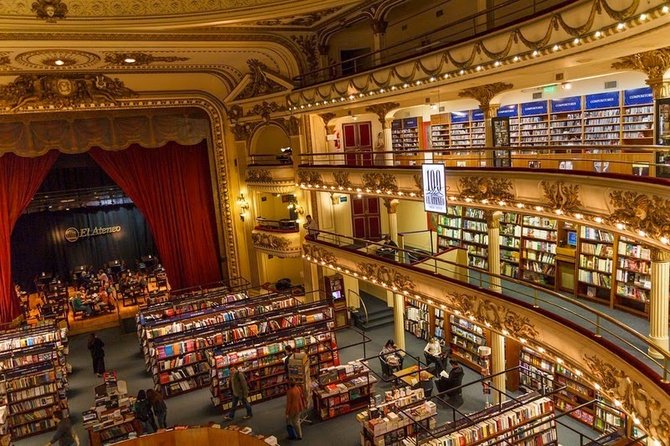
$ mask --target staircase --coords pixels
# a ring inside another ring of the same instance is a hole
[[[393,309],[386,306],[384,302],[364,292],[361,292],[361,299],[368,311],[368,317],[366,322],[366,315],[362,306],[358,312],[352,313],[355,326],[364,331],[369,330],[388,325],[392,325],[394,321]]]

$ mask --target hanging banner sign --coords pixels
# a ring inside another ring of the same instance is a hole
[[[516,104],[510,104],[512,105],[508,105],[502,106],[498,109],[497,114],[498,117],[510,117],[508,118],[517,117],[518,115],[518,105]]]
[[[524,103],[521,104],[521,116],[527,116],[547,114],[548,110],[548,101],[539,101]]]
[[[648,105],[653,104],[653,94],[651,88],[647,87],[642,88],[626,90],[624,92],[624,106],[643,105]]]
[[[619,91],[603,93],[596,94],[586,95],[586,106],[585,108],[589,110],[594,109],[617,107],[619,106]]]
[[[417,128],[418,126],[418,121],[417,117],[410,117],[412,118],[407,118],[403,120],[403,127],[406,128]]]
[[[121,226],[101,227],[97,227],[91,228],[78,228],[70,227],[65,230],[64,235],[65,240],[71,243],[76,242],[81,239],[101,235],[106,235],[121,232]]]
[[[572,97],[557,99],[551,101],[551,109],[552,113],[570,112],[577,111],[581,111],[581,96]]]
[[[446,181],[445,164],[422,164],[423,187],[424,207],[425,212],[432,212],[446,214],[447,210]]]
[[[473,110],[472,113],[472,121],[483,121],[484,119],[484,112],[481,110]]]
[[[451,122],[454,123],[465,123],[469,121],[469,112],[465,111],[463,112],[452,112],[451,115]]]

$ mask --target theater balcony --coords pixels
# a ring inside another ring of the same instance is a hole
[[[256,225],[252,231],[251,238],[253,246],[256,250],[283,258],[288,257],[299,257],[301,252],[300,242],[299,225],[295,220],[284,219],[280,220],[271,220],[260,217],[256,218]]]

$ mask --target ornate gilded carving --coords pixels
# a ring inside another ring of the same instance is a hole
[[[325,127],[328,128],[328,125],[331,120],[336,117],[336,114],[334,113],[325,113],[317,115],[323,120],[324,124]]]
[[[37,50],[28,51],[17,54],[14,58],[17,64],[33,69],[42,70],[61,70],[65,67],[81,69],[92,67],[100,62],[100,57],[96,54],[91,52],[71,49],[41,49]]]
[[[286,109],[285,106],[277,104],[276,102],[271,102],[263,101],[262,104],[256,104],[252,109],[247,112],[246,116],[252,116],[256,115],[262,117],[264,121],[268,122],[272,113],[284,111]]]
[[[580,191],[580,186],[576,184],[568,185],[561,181],[555,182],[550,182],[544,180],[540,182],[544,192],[544,197],[551,206],[555,209],[559,209],[565,212],[573,213],[579,210],[582,205],[581,201],[579,197]]]
[[[65,19],[68,12],[68,6],[60,0],[38,0],[32,3],[32,10],[38,19],[42,19],[50,23],[55,23],[57,19]]]
[[[647,78],[646,82],[652,89],[655,98],[658,99],[662,97],[661,95],[663,86],[663,76],[670,68],[670,47],[667,47],[630,55],[619,58],[619,61],[612,64],[612,68],[620,70],[628,70],[641,71],[647,74]]]
[[[352,184],[349,178],[349,172],[343,171],[334,171],[333,174],[334,180],[336,185],[340,190],[352,187]]]
[[[536,340],[540,334],[531,322],[529,318],[524,317],[500,304],[488,299],[479,296],[454,293],[447,295],[452,307],[461,312],[465,317],[472,316],[478,320],[489,324],[492,329],[501,332],[506,331],[515,336],[529,340]]]
[[[270,170],[266,169],[250,169],[247,171],[246,182],[251,183],[268,183],[273,182],[273,178]]]
[[[414,290],[416,286],[409,276],[402,274],[395,269],[382,264],[364,263],[359,263],[357,266],[361,275],[375,282],[383,283],[390,287],[394,287],[394,286],[400,290]]]
[[[376,191],[378,190],[384,192],[388,191],[397,192],[398,190],[397,181],[395,176],[391,174],[387,173],[379,173],[373,172],[371,173],[366,173],[362,175],[362,179],[364,187],[369,190]]]
[[[497,95],[502,92],[513,88],[513,84],[501,82],[495,82],[497,83],[488,84],[465,89],[459,92],[460,97],[472,98],[478,101],[482,110],[488,118],[490,118],[491,106],[491,100]]]
[[[232,105],[226,109],[227,113],[227,115],[231,123],[231,124],[235,125],[243,116],[243,110],[241,106],[239,105]]]
[[[257,21],[255,25],[264,26],[303,26],[308,27],[313,25],[328,16],[333,14],[343,8],[341,7],[335,7],[333,8],[329,8],[324,10],[302,15],[297,15],[281,18],[267,20]]]
[[[308,71],[316,71],[319,67],[319,56],[317,38],[313,33],[312,35],[294,35],[290,37],[298,46],[306,61]]]
[[[111,52],[105,54],[105,62],[114,65],[127,65],[131,64],[134,66],[144,66],[149,65],[155,62],[168,62],[168,63],[180,61],[186,61],[190,59],[188,57],[166,56],[154,56],[153,54],[141,52]],[[127,60],[133,60],[133,62],[127,62]]]
[[[383,128],[387,127],[386,119],[386,115],[392,110],[400,107],[400,104],[395,102],[386,102],[382,103],[374,104],[365,108],[366,111],[370,112],[375,113],[378,117],[379,122],[381,123]]]
[[[512,200],[513,194],[509,191],[513,188],[511,180],[503,178],[487,177],[465,177],[460,179],[459,184],[462,196],[476,200],[481,200],[485,199],[498,201],[503,200]]]
[[[253,131],[253,126],[248,123],[242,124],[238,123],[231,127],[236,141],[246,141],[251,135]]]
[[[276,76],[279,76],[275,73],[272,73],[270,69],[263,63],[256,59],[250,59],[246,61],[249,68],[251,80],[245,87],[243,91],[238,95],[236,99],[244,99],[276,93],[283,91],[285,87],[268,77],[267,73],[271,73]]]
[[[601,386],[601,390],[612,399],[620,402],[624,410],[630,414],[634,414],[639,421],[644,431],[652,437],[661,441],[666,445],[670,444],[670,414],[667,408],[667,404],[661,402],[650,395],[641,384],[633,380],[623,371],[607,363],[596,355],[590,356],[585,354],[583,358],[587,365],[589,372]]]
[[[258,232],[260,233],[252,233],[252,242],[254,246],[271,250],[276,251],[289,251],[292,246],[289,240],[271,234]]]
[[[38,107],[53,106],[59,108],[71,107],[77,104],[93,101],[97,103],[108,102],[116,103],[118,99],[137,96],[136,93],[124,86],[123,82],[118,79],[113,79],[103,75],[83,74],[49,74],[45,75],[20,75],[11,83],[0,86],[0,98],[4,104],[14,110],[28,106]]]
[[[306,184],[319,185],[323,183],[321,175],[317,172],[305,170],[298,170],[297,174],[300,184]]]
[[[666,236],[670,234],[670,201],[657,196],[650,196],[631,191],[623,191],[619,190],[610,193],[611,204],[614,209],[609,216],[612,223],[625,223],[630,229],[637,230],[641,230],[652,236]]]
[[[398,199],[394,199],[386,197],[384,198],[383,199],[383,203],[389,214],[393,214],[397,213],[397,208],[400,202]]]
[[[336,264],[338,260],[336,256],[329,251],[318,246],[307,243],[303,245],[303,250],[304,254],[319,262],[323,262],[326,264]]]
[[[413,175],[414,184],[418,191],[418,196],[423,197],[423,178],[422,173],[417,173]]]
[[[8,65],[11,64],[11,60],[8,55],[1,55],[0,58],[0,66]]]
[[[287,131],[287,133],[291,136],[296,136],[300,135],[300,121],[297,117],[293,116],[290,116],[286,121],[285,127]]]

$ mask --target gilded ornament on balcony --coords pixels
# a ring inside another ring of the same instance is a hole
[[[601,391],[612,399],[620,402],[623,409],[630,414],[634,414],[639,421],[644,431],[654,438],[658,439],[666,445],[670,444],[670,414],[666,404],[661,402],[650,395],[641,384],[632,380],[624,371],[605,362],[596,355],[590,356],[584,354],[583,358],[587,365],[590,373],[601,386]]]
[[[540,182],[544,192],[544,199],[555,209],[559,209],[565,212],[572,213],[578,211],[582,204],[579,197],[580,191],[580,186],[576,184],[568,185],[561,181],[552,183],[544,180]]]
[[[390,287],[396,286],[395,287],[401,290],[414,290],[416,286],[409,276],[400,273],[395,269],[382,264],[364,263],[358,263],[359,274],[380,283],[383,283]]]
[[[246,61],[249,68],[249,81],[240,94],[235,99],[247,99],[258,96],[262,96],[280,92],[287,89],[267,75],[269,73],[276,77],[280,76],[276,73],[272,72],[267,65],[256,59],[250,59]]]
[[[96,102],[100,103],[107,102],[116,103],[120,98],[133,97],[136,93],[124,86],[123,82],[118,79],[113,79],[103,75],[83,74],[57,74],[40,75],[35,74],[31,75],[20,75],[11,83],[0,86],[0,99],[13,110],[28,106],[39,107],[53,106],[57,108],[66,108],[83,103]]]
[[[422,173],[417,173],[413,175],[414,184],[418,191],[418,195],[419,197],[423,197],[423,177]]]
[[[459,92],[459,97],[472,98],[478,101],[482,110],[487,114],[490,107],[491,100],[497,95],[504,91],[512,89],[513,85],[509,83],[499,82],[468,88]]]
[[[383,128],[387,127],[386,119],[386,115],[392,110],[400,107],[400,104],[395,102],[386,102],[372,105],[365,108],[366,111],[376,114],[380,123],[381,123]]]
[[[512,188],[512,181],[504,178],[482,177],[463,177],[459,181],[461,196],[478,200],[488,199],[493,201],[510,200],[514,197],[510,191]]]
[[[290,38],[297,44],[306,61],[308,71],[316,71],[319,67],[319,61],[318,40],[316,34],[310,35],[294,35]]]
[[[262,104],[256,104],[252,109],[247,112],[246,116],[261,116],[264,121],[268,122],[272,113],[284,111],[286,109],[285,106],[280,105],[275,102],[271,102],[263,101]]]
[[[326,264],[336,264],[338,260],[336,256],[329,251],[318,246],[310,244],[303,244],[303,251],[306,256],[309,256],[316,261],[320,262],[324,262]]]
[[[612,64],[612,68],[620,70],[628,70],[641,71],[647,74],[648,79],[646,81],[648,85],[652,88],[655,98],[661,98],[664,81],[664,75],[670,68],[670,47],[666,47],[621,57],[620,56],[619,61]]]
[[[334,113],[325,113],[317,115],[323,120],[324,124],[325,127],[328,128],[328,125],[331,120],[336,117],[336,114]]]
[[[253,126],[248,123],[243,124],[237,123],[232,126],[231,128],[233,132],[236,141],[246,141],[250,137],[253,130]]]
[[[247,173],[246,180],[247,183],[269,183],[273,181],[272,175],[270,171],[266,169],[249,169]]]
[[[257,247],[275,251],[289,251],[291,247],[290,241],[284,238],[276,236],[271,234],[263,233],[251,233],[252,241],[253,245]]]
[[[68,11],[67,5],[60,0],[38,0],[32,3],[32,10],[38,19],[42,19],[49,23],[54,23],[58,19],[65,19]]]
[[[231,124],[235,125],[243,116],[243,110],[241,106],[236,104],[226,108],[227,114],[228,117],[231,123]]]
[[[297,171],[299,182],[301,184],[321,185],[323,181],[320,174],[317,172],[302,170]]]
[[[650,196],[631,191],[619,191],[610,192],[611,205],[615,209],[610,215],[610,221],[613,223],[622,223],[635,230],[641,230],[652,236],[667,236],[670,232],[670,201],[657,196]]]
[[[491,328],[499,332],[507,331],[517,337],[527,339],[537,339],[539,335],[538,331],[531,322],[529,318],[522,316],[500,304],[498,304],[491,300],[472,295],[456,294],[447,294],[447,298],[451,301],[451,306],[455,309],[460,311],[466,317],[471,316],[475,317],[478,321],[490,324]]]
[[[397,181],[395,176],[391,174],[387,173],[364,173],[362,177],[363,184],[365,188],[374,191],[381,190],[379,191],[385,192],[389,191],[396,192],[398,191]]]
[[[106,53],[105,58],[105,62],[112,65],[125,66],[132,64],[132,66],[145,66],[157,62],[163,62],[170,63],[180,61],[188,61],[189,57],[165,56],[154,56],[153,54],[141,52],[112,52],[110,53]],[[128,62],[131,58],[133,62]]]
[[[333,174],[335,184],[339,189],[344,189],[352,187],[352,184],[349,178],[349,172],[341,171],[334,171]]]

